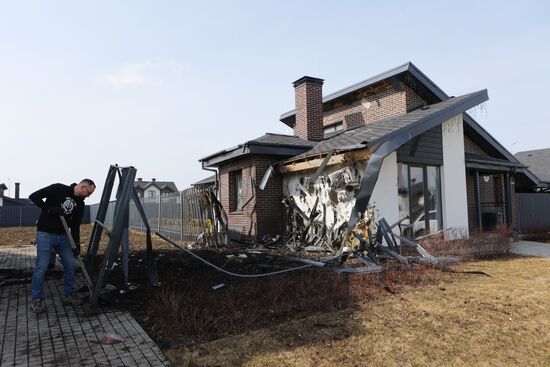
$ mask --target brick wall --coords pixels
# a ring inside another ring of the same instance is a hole
[[[425,101],[406,85],[402,90],[397,90],[392,87],[384,91],[366,97],[362,100],[358,100],[342,106],[334,108],[324,113],[323,122],[323,126],[328,126],[336,123],[342,121],[345,129],[368,123],[374,121],[399,115],[405,113],[425,104]]]
[[[282,204],[282,178],[279,174],[273,173],[264,190],[260,191],[258,187],[266,171],[271,164],[281,160],[281,157],[267,156],[253,156],[228,162],[219,167],[220,193],[220,201],[227,213],[230,230],[241,233],[246,238],[250,231],[251,237],[259,238],[265,234],[275,235],[281,233],[283,229],[283,218],[284,212]],[[250,182],[250,176],[254,181],[254,191],[255,195],[251,202],[247,204],[243,211],[230,211],[230,173],[237,170],[242,170],[242,190],[243,204],[251,197]]]
[[[464,146],[465,152],[484,156],[490,156],[485,151],[464,134]]]
[[[294,82],[295,92],[295,101],[296,121],[294,129],[294,135],[306,140],[319,141],[323,140],[323,130],[322,121],[323,117],[322,94],[322,90],[323,80],[309,77],[304,77]]]

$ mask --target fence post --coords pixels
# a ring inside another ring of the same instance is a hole
[[[160,234],[161,232],[161,204],[162,202],[161,195],[159,192],[158,214],[158,222],[157,229]]]
[[[184,208],[183,203],[183,191],[181,191],[179,197],[180,195],[180,240],[183,241],[183,212]]]

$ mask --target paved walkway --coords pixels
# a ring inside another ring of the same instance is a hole
[[[169,366],[168,362],[156,345],[127,311],[109,311],[89,317],[85,316],[82,308],[62,304],[63,279],[50,279],[45,283],[46,312],[36,315],[30,308],[31,283],[24,280],[31,277],[35,259],[35,247],[27,247],[0,247],[0,366],[155,366]],[[98,341],[105,333],[115,333],[124,339],[123,343],[112,345],[100,345]],[[22,278],[21,284],[2,284],[2,275],[10,271],[13,277]]]
[[[518,255],[539,257],[550,258],[550,244],[543,243],[539,242],[529,241],[519,241],[512,244],[511,252]]]

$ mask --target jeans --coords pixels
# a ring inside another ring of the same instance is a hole
[[[64,295],[69,296],[76,290],[75,275],[75,263],[71,246],[68,238],[66,234],[57,234],[38,231],[37,234],[37,253],[35,269],[33,273],[32,282],[32,300],[40,299],[44,299],[43,285],[47,269],[54,251],[60,256],[64,271]]]

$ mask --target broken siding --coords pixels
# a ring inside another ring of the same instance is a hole
[[[397,150],[397,161],[406,163],[410,163],[436,165],[443,165],[443,155],[442,134],[441,125],[438,125],[410,141]]]
[[[335,231],[343,225],[347,223],[355,204],[355,200],[366,165],[366,160],[354,162],[350,165],[338,165],[327,168],[314,184],[308,185],[308,178],[314,175],[315,170],[309,170],[286,174],[283,179],[283,194],[287,197],[292,197],[297,206],[309,217],[317,201],[316,210],[322,212],[314,220],[315,225],[319,227],[324,223],[328,231]],[[370,207],[376,221],[385,218],[390,222],[394,222],[398,220],[397,173],[396,153],[392,153],[384,159],[378,181],[373,194]]]

